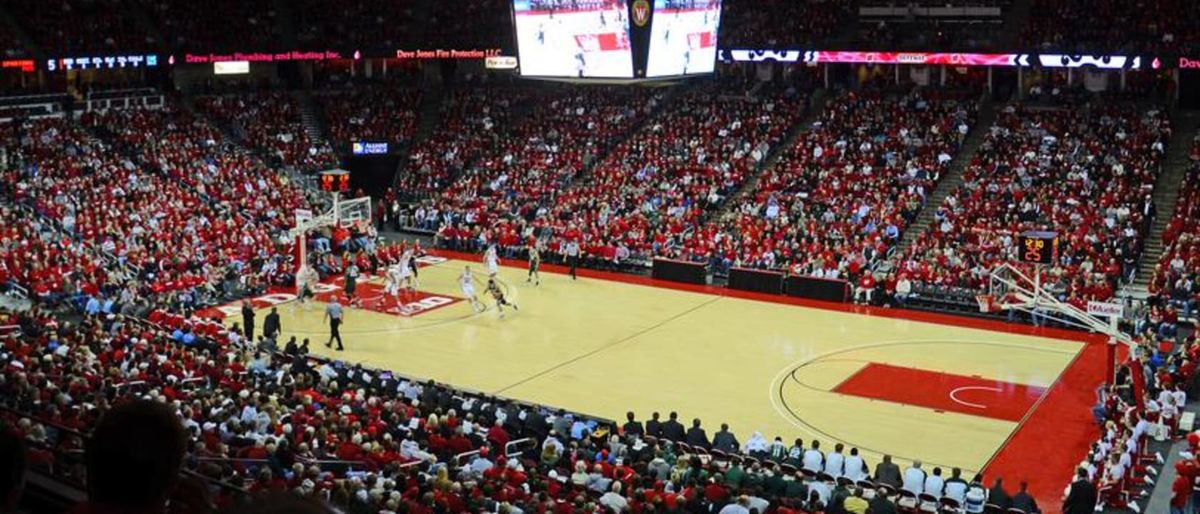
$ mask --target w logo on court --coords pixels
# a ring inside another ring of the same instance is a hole
[[[651,11],[649,1],[647,0],[635,0],[632,5],[633,19],[636,26],[643,27],[648,23]]]

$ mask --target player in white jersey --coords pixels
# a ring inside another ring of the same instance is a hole
[[[494,244],[489,246],[484,255],[484,261],[490,278],[495,278],[498,272],[499,259],[495,245]]]
[[[297,276],[298,288],[299,288],[298,295],[299,304],[307,310],[307,300],[314,297],[316,284],[319,282],[319,276],[315,269],[307,265],[302,267]]]
[[[412,250],[406,250],[400,258],[398,267],[399,275],[399,286],[411,290],[415,290],[416,286],[413,274],[413,254]]]
[[[388,267],[385,274],[385,296],[391,296],[399,304],[398,297],[401,286],[401,270],[399,266],[395,265]],[[383,300],[381,297],[381,303]]]
[[[480,312],[486,308],[484,304],[479,301],[474,287],[473,278],[473,274],[469,266],[466,266],[464,272],[459,276],[460,288],[464,296],[470,303],[473,311]]]

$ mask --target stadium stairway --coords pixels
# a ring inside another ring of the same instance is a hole
[[[320,111],[320,107],[314,99],[310,90],[304,89],[290,92],[298,107],[301,115],[301,123],[305,132],[312,140],[317,141],[327,140],[325,135],[327,131]],[[349,142],[333,142],[335,149]]]
[[[1180,111],[1176,113],[1174,131],[1168,146],[1163,166],[1154,188],[1153,198],[1157,214],[1145,243],[1134,282],[1122,291],[1123,295],[1140,299],[1149,294],[1147,289],[1155,268],[1165,250],[1162,238],[1163,232],[1174,215],[1179,193],[1189,162],[1190,143],[1200,124],[1200,113]]]
[[[758,172],[753,175],[736,191],[727,198],[721,208],[711,215],[710,219],[720,219],[726,215],[732,206],[737,204],[738,200],[755,190],[757,183],[763,172],[773,167],[776,163],[796,141],[805,130],[822,117],[832,92],[823,88],[818,88],[812,92],[805,114],[789,131],[779,144],[770,149],[768,157],[764,161]]]
[[[418,124],[412,140],[417,141],[424,140],[430,137],[435,129],[442,122],[441,109],[444,99],[444,89],[439,83],[422,88],[421,96],[421,102],[418,108]]]
[[[639,133],[654,121],[670,106],[680,97],[688,91],[697,86],[698,81],[691,81],[680,85],[671,86],[652,111],[637,124],[632,127],[624,134],[612,141],[588,162],[567,188],[573,188],[585,182],[595,167],[604,161],[612,150],[618,147],[630,138]]]
[[[937,209],[949,194],[957,189],[963,182],[963,173],[984,141],[996,119],[996,106],[988,96],[982,103],[977,120],[963,144],[952,160],[947,173],[939,182],[922,207],[915,221],[905,230],[900,244],[894,255],[903,255],[920,234],[930,229]]]
[[[399,179],[407,169],[409,150],[418,141],[422,141],[431,137],[434,131],[442,123],[442,116],[441,107],[445,99],[444,90],[441,84],[425,82],[421,91],[421,99],[417,111],[417,124],[413,137],[403,143],[400,160],[398,159],[392,182],[393,186],[399,183]]]

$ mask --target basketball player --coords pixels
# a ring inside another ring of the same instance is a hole
[[[381,297],[379,302],[382,303],[387,296],[391,296],[397,305],[400,304],[398,296],[400,291],[401,277],[400,267],[396,265],[388,266],[385,276],[385,284],[384,297]]]
[[[469,266],[466,266],[464,272],[459,276],[460,287],[464,297],[468,299],[474,312],[482,312],[486,307],[477,297],[473,282],[473,275]]]
[[[411,249],[412,256],[409,261],[412,275],[411,279],[414,288],[419,287],[418,259],[423,253],[420,247],[419,241],[417,241]]]
[[[308,309],[307,300],[313,298],[315,294],[315,284],[319,281],[319,277],[315,269],[309,266],[304,266],[301,270],[299,276],[300,290],[298,296],[299,303],[306,310]]]
[[[413,275],[413,253],[411,249],[407,249],[401,256],[398,267],[399,277],[399,283],[400,287],[410,290],[415,290],[415,279]]]
[[[503,306],[510,306],[515,310],[519,310],[516,305],[507,301],[503,292],[493,278],[489,278],[487,286],[487,292],[491,294],[496,303],[497,308],[501,318],[505,317]]]
[[[495,278],[498,272],[498,268],[499,260],[496,248],[494,244],[491,244],[485,252],[484,261],[490,278]]]
[[[529,261],[529,267],[527,279],[526,283],[533,281],[535,285],[540,285],[540,278],[539,269],[541,258],[537,242],[530,244],[528,249]]]
[[[346,269],[344,277],[345,287],[344,291],[348,305],[354,306],[361,303],[359,299],[355,296],[356,290],[356,283],[359,276],[359,267],[351,260]]]

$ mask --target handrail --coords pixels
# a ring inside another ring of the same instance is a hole
[[[271,459],[266,459],[242,457],[197,456],[192,458],[198,461],[217,462],[234,462],[257,463],[269,463]],[[326,465],[367,465],[371,463],[364,461],[328,459],[309,459],[297,457],[297,462],[302,462],[307,464]]]
[[[141,385],[145,385],[147,382],[144,380],[137,380],[131,381],[124,382],[114,385],[114,389],[119,389],[125,387],[129,387]]]
[[[515,453],[511,450],[516,445],[528,443],[533,443],[529,448],[535,448],[537,443],[536,439],[527,437],[511,441],[506,444],[503,454],[505,456],[513,455]],[[466,458],[475,456],[480,453],[480,450],[472,450],[454,455],[452,459],[456,467],[463,467]]]

